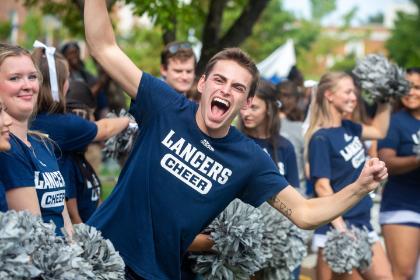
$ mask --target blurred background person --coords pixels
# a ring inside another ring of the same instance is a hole
[[[186,42],[172,42],[167,44],[164,49],[161,53],[161,61],[160,72],[163,79],[173,88],[180,93],[185,94],[192,88],[194,81],[195,77],[195,73],[196,59],[190,43]]]
[[[304,140],[302,128],[304,117],[304,113],[298,105],[303,93],[299,91],[295,83],[285,80],[277,86],[277,97],[281,104],[280,112],[279,114],[281,123],[280,128],[280,134],[289,140],[293,145],[295,151],[299,176],[299,184],[296,186],[299,190],[301,194],[305,194],[307,197],[306,191],[306,187],[304,171],[304,160],[303,156],[304,150]]]
[[[402,108],[392,115],[389,131],[385,139],[379,142],[379,156],[386,164],[389,174],[389,178],[384,188],[381,202],[380,215],[380,221],[387,251],[391,263],[394,280],[413,279],[417,261],[420,254],[420,68],[412,68],[407,70],[407,79],[411,84],[410,93],[400,99]]]

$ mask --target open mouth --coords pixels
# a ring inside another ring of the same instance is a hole
[[[221,98],[217,97],[216,97],[212,100],[211,105],[211,111],[214,116],[219,118],[221,117],[229,110],[230,106],[230,102]]]

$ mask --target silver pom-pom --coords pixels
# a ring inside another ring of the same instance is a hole
[[[202,275],[206,279],[249,279],[256,271],[260,270],[265,262],[267,257],[261,249],[264,229],[262,222],[262,218],[261,211],[238,200],[234,200],[208,227],[211,237],[214,242],[213,253],[202,255],[194,255],[190,256],[196,261],[192,271]]]
[[[130,122],[129,126],[125,130],[118,134],[110,138],[105,142],[105,146],[103,150],[105,157],[117,159],[122,157],[130,152],[135,140],[138,133],[138,125],[134,122]],[[134,120],[134,118],[128,113],[123,108],[117,116],[115,113],[108,113],[106,118],[124,117],[128,117]]]
[[[93,274],[95,275],[95,279],[111,280],[124,279],[124,270],[125,266],[123,261],[119,254],[115,249],[112,243],[108,240],[103,238],[100,232],[93,227],[88,226],[84,224],[76,224],[74,227],[74,233],[72,239],[75,242],[81,247],[82,251],[80,257],[92,267]]]
[[[37,249],[32,256],[32,261],[42,272],[40,275],[41,278],[47,280],[53,280],[60,279],[64,280],[69,279],[79,279],[84,280],[95,279],[95,275],[93,274],[91,265],[79,256],[84,251],[76,244],[66,244],[63,238],[57,237],[56,241],[51,244],[45,244]]]
[[[0,279],[8,279],[19,280],[35,278],[35,279],[56,280],[78,279],[83,280],[104,279],[111,280],[124,278],[124,263],[109,240],[104,240],[98,231],[92,227],[84,225],[76,225],[73,240],[68,237],[56,236],[54,223],[43,223],[41,217],[33,215],[25,211],[18,212],[11,210],[5,213],[0,212]]]
[[[259,208],[263,215],[264,232],[263,235],[263,249],[266,254],[271,256],[267,260],[262,271],[263,279],[287,279],[293,279],[293,272],[301,263],[307,252],[306,241],[307,243],[308,233],[300,229],[267,203],[263,203]]]
[[[398,98],[405,95],[409,92],[410,86],[409,82],[405,78],[405,73],[396,65],[390,62],[383,56],[375,54],[368,54],[365,58],[358,61],[356,66],[353,70],[354,75],[360,80],[362,88],[370,94],[369,99],[379,102],[386,102],[393,98]]]
[[[0,212],[0,279],[26,279],[38,276],[42,272],[37,267],[30,262],[31,256],[30,256],[36,248],[34,245],[33,241],[39,237],[39,232],[37,229],[37,225],[42,225],[42,221],[40,217],[34,217],[28,212],[17,212],[12,210],[5,213]],[[52,233],[54,234],[54,229],[52,229]]]
[[[326,245],[323,251],[323,257],[333,271],[337,273],[351,273],[353,269],[358,269],[362,271],[366,269],[370,266],[372,258],[372,251],[371,246],[374,242],[371,241],[369,237],[369,232],[365,229],[360,229],[353,226],[343,233],[335,229],[327,232],[327,238]]]

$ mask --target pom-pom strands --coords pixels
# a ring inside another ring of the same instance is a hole
[[[299,266],[307,253],[306,243],[308,236],[306,232],[298,228],[275,209],[265,202],[259,208],[261,211],[264,219],[262,220],[264,229],[263,236],[263,245],[262,247],[265,253],[270,256],[265,264],[262,273],[265,280],[274,279],[293,279],[293,270]]]
[[[45,230],[40,230],[43,226],[41,218],[32,216],[27,212],[20,212],[10,211],[6,213],[0,212],[0,279],[26,279],[38,276],[42,271],[37,268],[34,264],[30,262],[31,254],[37,249],[34,241],[45,238],[39,234],[45,235],[46,240],[51,236],[49,236],[48,225]],[[54,236],[54,228],[50,229],[50,230]]]
[[[390,63],[387,59],[382,56],[374,54],[370,54],[363,59],[358,61],[356,66],[353,70],[354,75],[360,80],[362,88],[370,94],[369,99],[379,102],[386,102],[393,98],[398,98],[407,94],[410,88],[409,82],[405,78],[405,73],[397,65]]]
[[[120,133],[110,138],[105,142],[105,146],[103,150],[105,157],[117,159],[130,152],[134,143],[138,131],[138,127],[137,123],[130,123],[126,129]],[[126,116],[127,117],[133,118],[129,113],[122,109],[118,117],[115,113],[108,113],[107,117],[109,118],[122,117]]]
[[[95,276],[95,279],[111,280],[124,279],[124,263],[110,241],[103,238],[100,232],[93,227],[88,226],[84,224],[78,224],[74,226],[73,241],[77,242],[81,247],[82,249],[81,257],[92,266],[92,270]]]
[[[11,279],[16,280],[32,278],[49,280],[72,279],[88,280],[93,279],[105,279],[109,280],[122,279],[124,274],[124,263],[108,240],[104,240],[96,229],[83,225],[76,225],[73,241],[67,238],[55,236],[55,225],[43,223],[41,217],[36,217],[27,212],[17,212],[12,210],[5,213],[0,212],[0,279]]]
[[[194,255],[190,256],[197,262],[193,268],[195,272],[201,274],[206,279],[248,279],[257,271],[261,269],[267,257],[261,249],[263,235],[262,218],[261,211],[238,200],[234,200],[209,226],[211,237],[214,242],[213,249],[215,252],[204,255]]]
[[[261,275],[264,279],[293,279],[293,270],[299,266],[306,253],[306,245],[307,233],[299,229],[281,214],[265,202],[260,208],[255,208],[235,199],[211,224],[208,229],[215,244],[212,249],[216,252],[203,255],[192,255],[196,262],[193,270],[201,275],[206,279],[247,279],[256,272],[262,270]]]
[[[371,245],[374,243],[369,240],[368,231],[365,229],[361,229],[354,227],[352,227],[343,233],[335,229],[332,230],[327,233],[327,238],[326,245],[323,251],[323,257],[333,271],[337,273],[351,273],[353,269],[365,270],[371,265],[372,253]]]

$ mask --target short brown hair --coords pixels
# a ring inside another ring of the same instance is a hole
[[[248,97],[253,97],[255,94],[259,79],[259,72],[254,62],[250,57],[250,56],[240,49],[238,48],[226,48],[216,54],[210,59],[205,68],[204,73],[206,80],[217,62],[221,60],[229,60],[233,61],[237,63],[248,71],[252,76],[252,80],[251,85],[249,91]]]
[[[169,59],[177,59],[181,61],[182,62],[186,61],[191,58],[194,58],[194,66],[196,63],[196,58],[194,52],[193,52],[191,44],[187,42],[179,42],[175,41],[177,42],[172,42],[166,45],[164,49],[161,53],[161,65],[166,69],[169,63]]]

